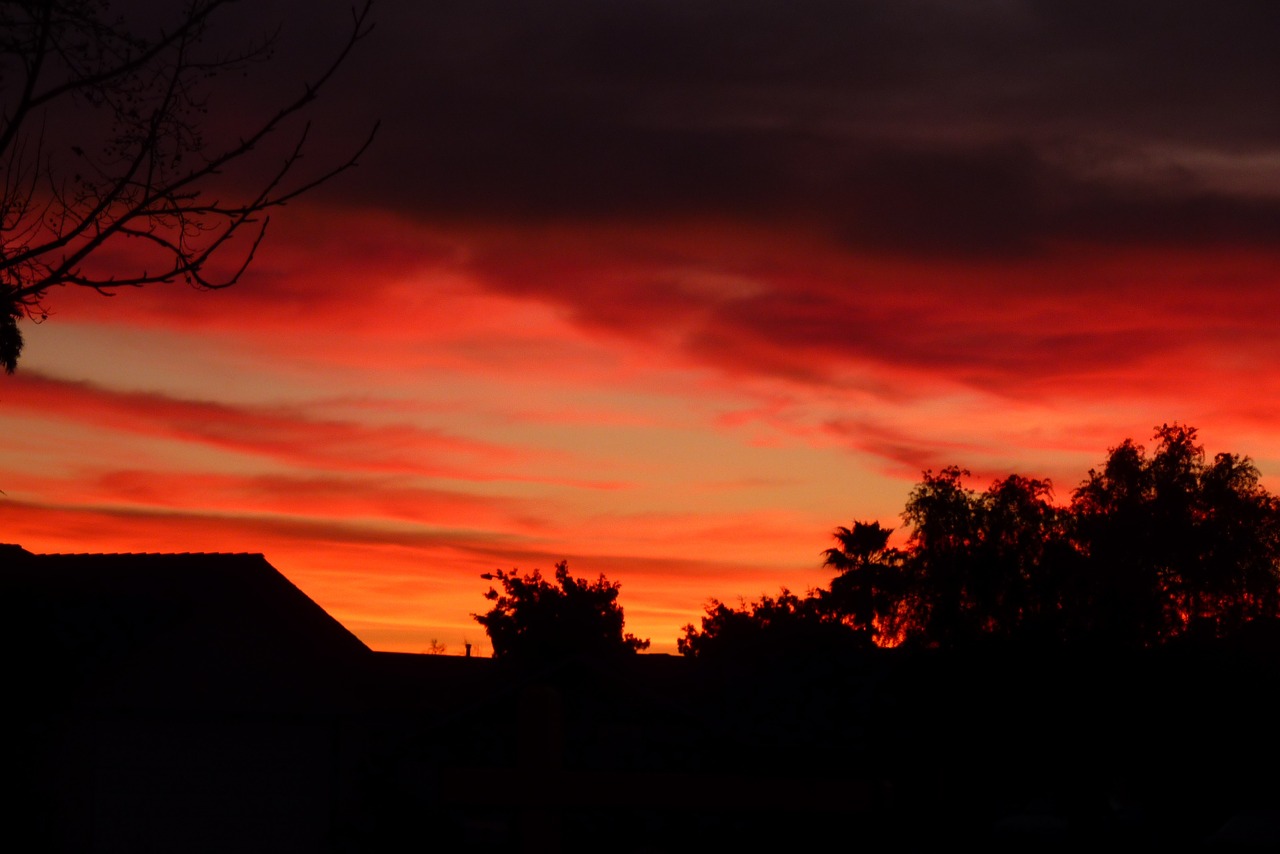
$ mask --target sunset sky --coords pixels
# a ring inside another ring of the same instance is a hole
[[[666,653],[707,603],[827,583],[820,556],[836,526],[873,518],[893,526],[922,470],[955,463],[973,470],[975,487],[1012,472],[1051,477],[1060,502],[1126,436],[1144,443],[1164,421],[1197,425],[1208,450],[1250,454],[1274,491],[1280,475],[1280,3],[1047,0],[545,0],[378,0],[374,29],[315,104],[307,165],[340,161],[381,118],[379,135],[356,169],[276,212],[253,266],[234,289],[199,293],[180,283],[105,297],[64,287],[48,296],[49,321],[23,325],[28,344],[16,375],[0,378],[0,539],[37,551],[251,551],[266,559],[375,649],[489,647],[470,614],[486,609],[484,571],[543,569],[566,557],[575,575],[618,580],[629,629]],[[212,117],[263,115],[302,86],[342,40],[348,5],[330,0],[275,0],[227,13],[221,39],[283,27],[274,58],[212,89]]]

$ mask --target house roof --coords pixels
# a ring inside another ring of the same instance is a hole
[[[29,679],[59,694],[70,692],[97,705],[130,706],[273,704],[284,698],[315,700],[332,689],[332,677],[344,664],[370,654],[367,647],[258,554],[33,554],[15,545],[0,545],[0,601],[8,612],[0,629],[5,656],[27,668]]]

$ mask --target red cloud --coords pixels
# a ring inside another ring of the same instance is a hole
[[[474,470],[431,461],[440,457],[461,457],[493,464],[515,459],[515,450],[407,425],[376,425],[310,418],[297,409],[285,407],[243,407],[209,401],[175,398],[153,392],[120,392],[85,383],[61,380],[24,370],[6,383],[5,407],[28,409],[65,419],[93,423],[97,428],[125,431],[204,444],[227,450],[265,456],[308,468],[476,477]]]

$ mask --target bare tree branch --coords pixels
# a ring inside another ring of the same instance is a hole
[[[190,0],[177,24],[153,35],[134,33],[122,20],[109,18],[105,0],[0,0],[0,158],[5,172],[0,187],[0,365],[13,372],[22,349],[19,320],[46,318],[45,298],[52,288],[68,285],[86,287],[102,293],[181,280],[200,289],[219,289],[237,283],[252,261],[266,233],[270,212],[355,166],[372,142],[378,125],[350,155],[306,177],[299,174],[311,125],[305,123],[277,167],[257,182],[258,190],[228,201],[207,197],[231,168],[261,162],[264,144],[307,110],[359,42],[369,34],[371,0],[353,8],[346,40],[315,78],[305,83],[300,94],[219,148],[210,149],[205,137],[205,87],[210,77],[267,58],[270,41],[251,44],[232,54],[201,56],[202,43],[215,13],[234,0]],[[94,146],[54,144],[49,135],[63,109],[103,108],[111,123]],[[134,241],[137,268],[104,270],[93,262],[122,241]],[[236,235],[248,231],[247,240],[231,244]]]

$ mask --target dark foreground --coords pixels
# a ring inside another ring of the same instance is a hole
[[[608,660],[587,656],[508,668],[490,660],[372,653],[256,555],[42,556],[2,547],[7,753],[4,827],[20,851],[675,851],[839,847],[868,850],[950,850],[975,843],[989,850],[1168,850],[1280,846],[1277,632],[1262,628],[1232,644],[1187,642],[1133,653],[1000,647],[957,652],[884,650],[826,655],[819,649],[717,661],[644,656]]]

